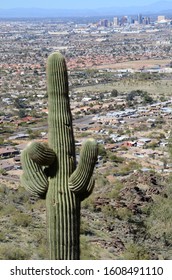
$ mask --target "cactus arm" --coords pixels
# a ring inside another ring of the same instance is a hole
[[[86,192],[90,192],[90,187],[92,184],[90,179],[92,176],[96,161],[97,161],[97,156],[98,152],[97,143],[95,140],[90,138],[84,143],[82,148],[81,150],[79,163],[76,169],[72,174],[69,179],[69,186],[70,190],[76,194],[83,194]]]
[[[23,171],[23,175],[21,178],[21,183],[26,189],[27,190],[33,194],[40,197],[45,197],[48,187],[48,179],[43,169],[40,165],[36,163],[31,159],[30,158],[28,154],[27,148],[22,152],[21,156],[21,160]]]
[[[49,148],[48,145],[37,142],[31,142],[27,147],[27,151],[30,158],[31,159],[36,163],[42,166],[50,166],[54,161],[56,156],[52,149]]]
[[[45,188],[45,192],[41,192],[40,194],[40,190],[38,193],[38,188],[39,187],[35,188],[35,181],[31,180],[30,179],[27,175],[23,173],[20,177],[21,185],[33,196],[39,198],[43,198],[44,200],[46,192],[46,186]]]
[[[91,195],[92,192],[94,188],[95,183],[95,179],[92,177],[94,176],[92,176],[88,185],[85,191],[79,194],[80,201],[82,201]]]

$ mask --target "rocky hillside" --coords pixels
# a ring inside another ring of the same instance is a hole
[[[168,201],[168,195],[165,179],[152,172],[138,172],[129,176],[123,177],[110,184],[106,178],[99,176],[97,179],[94,193],[86,200],[82,204],[81,241],[81,259],[170,259],[172,254],[172,247],[169,232],[160,227],[161,231],[154,230],[152,226],[155,220],[161,221],[155,211],[158,199]],[[0,217],[1,221],[0,242],[0,259],[48,259],[47,250],[45,200],[36,200],[28,195],[21,187],[14,189],[1,184],[0,189]],[[166,215],[164,211],[161,215]],[[168,228],[168,219],[167,224],[166,228]]]

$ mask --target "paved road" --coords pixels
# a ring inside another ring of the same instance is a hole
[[[92,120],[92,118],[96,115],[90,115],[88,116],[84,116],[83,118],[75,119],[73,122],[73,124],[83,124],[88,125]],[[14,133],[10,136],[17,136],[17,134],[23,134],[27,133],[27,131],[28,127],[22,127],[21,131],[20,129],[16,132],[18,133]],[[47,130],[48,132],[48,125],[43,125],[45,126],[39,126],[31,128],[33,130]]]
[[[91,121],[92,123],[92,118],[96,115],[88,115],[90,116],[85,116],[82,118],[76,119],[72,122],[75,124],[79,124],[77,123],[81,124],[85,124],[88,125]]]

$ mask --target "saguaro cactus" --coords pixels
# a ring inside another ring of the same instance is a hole
[[[50,259],[67,260],[80,259],[80,247],[79,243],[80,227],[80,209],[81,201],[90,195],[94,186],[93,171],[97,158],[97,144],[95,140],[91,138],[86,141],[83,145],[80,154],[80,160],[76,167],[75,143],[74,139],[68,91],[68,77],[66,65],[64,57],[59,53],[53,53],[48,57],[47,66],[48,109],[48,145],[36,142],[30,143],[22,153],[21,158],[23,173],[21,177],[21,181],[24,187],[34,195],[46,198],[48,237],[50,254]]]

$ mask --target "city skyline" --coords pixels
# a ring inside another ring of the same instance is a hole
[[[140,0],[139,2],[136,0],[128,0],[130,1],[125,0],[121,0],[120,3],[118,1],[110,0],[105,0],[107,1],[102,0],[96,1],[89,0],[82,2],[84,1],[74,0],[72,1],[68,0],[64,0],[59,3],[58,3],[54,0],[44,1],[46,0],[30,0],[29,2],[25,2],[22,0],[7,0],[0,3],[0,9],[4,9],[23,8],[34,8],[53,9],[51,8],[60,9],[97,9],[105,7],[107,8],[114,7],[125,7],[136,6],[140,7],[156,3],[158,2],[162,2],[163,1],[149,0]],[[164,1],[166,2],[170,4],[170,1]]]

